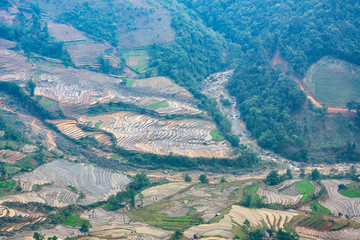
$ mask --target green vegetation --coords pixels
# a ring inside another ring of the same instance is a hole
[[[133,51],[129,51],[123,54],[123,58],[124,58],[128,66],[132,68],[134,70],[138,72],[141,72],[149,68],[149,60],[150,58],[146,50],[131,50]],[[135,59],[135,63],[129,62],[130,58],[134,58]]]
[[[228,86],[231,95],[236,97],[239,108],[248,128],[258,140],[259,146],[271,149],[284,156],[297,161],[305,161],[319,158],[323,161],[330,157],[335,161],[344,159],[336,155],[339,151],[339,142],[329,143],[328,129],[323,126],[329,126],[329,117],[325,116],[324,111],[309,107],[307,111],[303,112],[306,102],[306,97],[292,77],[293,75],[302,77],[310,65],[316,62],[323,56],[331,55],[360,65],[360,45],[356,42],[360,37],[360,33],[357,29],[357,16],[353,9],[358,9],[357,1],[343,2],[337,7],[330,1],[303,1],[296,4],[290,1],[281,3],[272,1],[265,3],[261,0],[249,1],[215,1],[207,0],[203,1],[177,0],[192,10],[210,27],[220,33],[224,34],[225,38],[241,46],[240,57],[233,77]],[[348,139],[342,144],[345,145],[347,140],[359,143],[359,139],[351,136],[357,135],[358,127],[348,127],[349,118],[339,117],[339,121],[344,128],[339,133],[340,139]],[[278,49],[287,63],[288,68],[281,69],[270,66],[269,61]],[[314,140],[312,136],[327,136]],[[355,125],[354,120],[350,118],[351,126]],[[359,147],[353,151],[359,155]],[[325,13],[322,9],[328,9]]]
[[[314,187],[308,180],[304,180],[306,181],[295,182],[295,186],[297,190],[298,190],[300,194],[309,194],[313,192],[315,188]]]
[[[154,103],[149,105],[144,108],[147,108],[153,110],[157,109],[158,108],[168,107],[170,105],[166,102],[157,102],[159,103]]]
[[[64,43],[54,41],[50,38],[47,25],[42,26],[41,21],[41,11],[38,5],[31,4],[31,8],[30,12],[29,12],[32,16],[30,21],[27,20],[22,9],[18,9],[21,11],[14,20],[14,24],[12,26],[8,26],[4,23],[0,23],[0,35],[5,39],[17,42],[17,47],[23,50],[26,54],[31,55],[31,53],[35,53],[47,57],[59,59],[67,66],[72,65],[72,61],[70,56],[64,47]]]
[[[123,191],[119,192],[115,195],[111,195],[107,200],[108,204],[104,206],[106,208],[112,211],[116,210],[123,207],[127,204],[131,204],[131,207],[135,207],[135,196],[139,193],[144,189],[150,186],[150,182],[146,175],[144,174],[137,174],[133,179],[133,181],[126,187],[126,191]]]
[[[75,227],[79,227],[84,224],[90,225],[90,224],[89,220],[82,219],[78,216],[80,215],[75,214],[68,217],[64,220],[64,224],[70,226]]]
[[[114,147],[113,150],[114,153],[119,155],[126,159],[128,163],[134,166],[143,166],[155,168],[164,168],[169,167],[181,169],[216,170],[228,171],[227,168],[231,166],[231,169],[238,169],[234,172],[238,172],[239,169],[249,169],[259,164],[259,160],[258,156],[251,151],[244,149],[241,155],[235,158],[206,158],[202,157],[192,158],[186,156],[172,155],[158,155],[150,153],[141,153],[133,151],[126,150],[119,147]]]
[[[132,87],[133,83],[134,85],[135,80],[131,79],[132,80],[128,80],[127,79],[126,84],[128,87]]]
[[[210,134],[214,140],[219,140],[219,141],[224,139],[224,138],[220,133],[218,129],[216,129],[212,131],[211,130]]]
[[[166,199],[157,203],[144,207],[133,210],[129,214],[133,221],[144,222],[154,226],[173,231],[179,231],[181,232],[190,227],[196,225],[203,223],[204,221],[200,216],[200,214],[194,210],[190,210],[187,216],[183,217],[174,218],[170,218],[165,214],[157,213],[163,209],[167,206],[173,203],[169,203]]]
[[[106,204],[102,206],[104,207],[103,208],[110,211],[116,211],[120,208],[117,206],[115,206],[111,204]]]
[[[41,106],[42,106],[47,109],[52,107],[57,104],[56,101],[49,99],[45,99],[45,100],[40,102]]]
[[[187,173],[184,177],[184,181],[187,182],[192,182],[192,179],[190,175],[188,174]]]
[[[95,129],[99,129],[99,128],[102,123],[102,122],[100,119],[95,125]]]
[[[139,8],[134,6],[129,2],[123,2],[116,7],[115,8],[111,2],[100,8],[95,4],[89,4],[89,1],[81,4],[77,4],[73,10],[62,13],[59,17],[59,20],[68,22],[75,27],[97,38],[106,40],[115,47],[118,43],[118,27],[127,26],[130,31],[133,27],[132,25],[135,17],[140,17],[144,15],[149,15],[150,10],[146,8]]]
[[[25,92],[20,86],[13,82],[0,82],[0,91],[5,92],[5,93],[10,95],[16,99],[21,105],[31,113],[36,116],[43,120],[44,119],[49,119],[62,118],[66,117],[62,114],[62,112],[54,114],[46,109],[35,99],[26,94]]]
[[[243,189],[243,193],[242,194],[243,196],[241,202],[239,202],[239,204],[245,207],[249,207],[254,208],[252,207],[259,208],[264,207],[264,203],[261,201],[263,200],[257,193],[257,192],[259,188],[258,184],[257,186],[252,185],[254,186],[248,186]]]
[[[310,206],[311,210],[315,213],[318,213],[326,215],[330,215],[331,213],[331,211],[325,207],[321,205],[318,202],[314,202],[310,204]]]
[[[314,93],[317,99],[326,105],[331,106],[339,106],[346,107],[346,104],[351,101],[360,101],[360,84],[359,86],[360,72],[355,66],[331,59],[324,60],[325,61],[315,65],[314,71],[311,77],[311,81],[310,86],[314,86],[312,90]]]
[[[16,183],[14,180],[7,180],[9,181],[4,181],[0,182],[0,191],[8,191],[14,188],[14,187]]]
[[[285,174],[281,175],[279,175],[277,170],[271,170],[265,179],[264,182],[268,185],[273,186],[278,184],[285,180],[292,179],[293,177],[290,170],[288,170]]]
[[[15,126],[7,121],[5,121],[5,119],[0,112],[0,131],[4,131],[4,136],[0,137],[0,149],[9,149],[15,151],[20,149],[20,146],[24,144],[29,142],[24,136],[21,132],[19,132]],[[0,87],[1,89],[1,85],[0,83]]]
[[[297,182],[296,181],[295,186],[299,193],[304,195],[301,201],[304,202],[308,201],[310,198],[311,192],[312,194],[315,188],[314,187],[308,180],[303,180],[305,181]]]
[[[328,223],[328,221],[322,218],[324,217],[320,214],[311,214],[298,222],[299,227],[300,226],[312,228],[316,229],[319,228],[324,225]]]
[[[202,173],[199,177],[200,182],[204,184],[210,183],[209,182],[209,178],[208,180],[207,175],[203,174]]]
[[[342,184],[343,185],[339,185],[339,189],[338,192],[342,195],[351,198],[359,198],[360,196],[360,187],[358,183],[349,183],[351,184],[347,184],[346,186]]]

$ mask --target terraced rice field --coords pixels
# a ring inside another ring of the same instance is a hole
[[[14,80],[24,81],[28,80],[34,73],[36,68],[29,62],[25,56],[18,53],[8,49],[11,47],[15,46],[15,43],[2,39],[0,39],[0,81],[16,81]]]
[[[192,99],[193,97],[191,93],[187,90],[172,82],[169,78],[163,77],[155,77],[151,78],[141,79],[136,80],[132,86],[132,88],[138,89],[150,93],[157,95],[169,96],[174,95],[178,99]]]
[[[38,76],[37,86],[35,90],[35,95],[40,95],[59,102],[60,106],[65,110],[74,106],[86,107],[94,104],[98,102],[121,101],[128,103],[133,103],[141,107],[145,107],[156,103],[163,102],[166,97],[167,106],[155,109],[154,110],[162,114],[196,114],[203,113],[199,109],[192,107],[190,103],[193,99],[192,95],[186,90],[176,85],[166,78],[155,78],[136,80],[131,88],[119,85],[119,79],[110,77],[103,74],[91,72],[87,70],[66,69],[62,69],[51,73],[43,73]]]
[[[186,191],[182,191],[171,198],[172,205],[170,205],[161,210],[159,213],[164,213],[171,217],[184,217],[188,214],[190,207],[201,213],[201,217],[208,221],[215,217],[215,214],[228,207],[236,201],[235,199],[229,200],[228,197],[237,187],[230,186],[221,190],[216,188],[208,187],[210,188],[200,188],[192,187]]]
[[[72,26],[71,25],[56,23],[51,21],[47,21],[48,31],[49,31],[49,35],[53,37],[59,41],[68,42],[89,40],[84,34]]]
[[[11,150],[0,150],[0,161],[5,162],[12,164],[17,163],[15,162],[25,157],[26,155],[20,152],[13,151]]]
[[[265,227],[269,228],[273,227],[275,229],[283,228],[286,223],[290,222],[293,217],[299,215],[295,212],[282,211],[267,209],[251,209],[235,205],[233,205],[229,213],[221,220],[217,223],[211,224],[204,224],[197,226],[191,228],[184,232],[184,236],[191,238],[195,233],[199,233],[204,236],[218,236],[230,238],[234,237],[231,232],[234,222],[242,226],[246,219],[250,222],[251,226],[263,226],[265,223]]]
[[[134,50],[132,51],[124,52],[123,57],[125,59],[126,65],[130,67],[136,71],[140,72],[144,72],[148,67],[150,57],[149,56],[146,50]]]
[[[136,222],[132,222],[130,218],[127,215],[116,212],[110,212],[100,208],[95,209],[84,212],[81,216],[81,218],[89,220],[93,227],[90,229],[90,233],[94,236],[101,239],[166,239],[172,232],[148,225],[148,224]]]
[[[346,180],[322,180],[322,184],[325,186],[329,196],[329,198],[325,201],[321,203],[324,207],[328,208],[332,213],[333,214],[337,216],[341,213],[345,216],[346,215],[350,217],[350,218],[356,216],[360,216],[360,198],[349,198],[342,195],[338,192],[338,185],[341,184],[347,184],[352,183],[352,181]]]
[[[147,189],[142,192],[144,198],[142,199],[143,206],[146,206],[156,202],[158,202],[167,197],[173,195],[187,187],[191,185],[188,183],[178,182],[174,182],[176,183],[171,183],[165,184],[158,186],[152,187]],[[139,205],[141,202],[138,201],[141,199],[137,199]]]
[[[20,239],[25,240],[34,240],[33,236],[34,232],[38,232],[44,235],[45,235],[45,239],[48,239],[50,237],[56,236],[60,239],[65,239],[68,237],[77,237],[80,233],[78,229],[76,228],[66,226],[62,225],[57,225],[56,227],[49,229],[39,229],[35,231],[24,231],[18,232],[13,236],[8,237],[7,239],[12,240],[16,240]]]
[[[355,240],[360,238],[360,229],[358,229],[348,228],[336,231],[320,231],[313,229],[298,226],[295,230],[298,233],[300,233],[300,236],[305,235],[305,237],[308,236],[316,237],[322,239],[326,239],[351,240]]]
[[[277,203],[283,205],[292,205],[296,204],[302,199],[303,195],[298,195],[294,196],[286,195],[276,192],[268,190],[261,188],[260,187],[257,193],[260,197],[264,196],[266,197],[265,202],[270,203]]]
[[[160,154],[168,154],[171,152],[175,154],[184,155],[195,157],[199,156],[208,157],[226,157],[231,155],[231,147],[224,141],[213,141],[210,132],[217,128],[213,122],[196,119],[172,120],[161,120],[148,116],[125,111],[107,115],[101,115],[92,117],[86,116],[82,116],[77,120],[84,125],[88,122],[94,122],[103,121],[99,128],[111,133],[116,137],[118,145],[127,149],[141,151],[150,152]]]
[[[22,217],[21,221],[12,223],[9,223],[4,226],[0,227],[0,231],[4,231],[9,232],[20,229],[24,226],[38,222],[44,221],[45,219],[44,215],[40,213],[35,213],[25,212],[14,209],[8,208],[9,207],[0,206],[0,217],[4,217],[6,216],[11,217],[20,216]]]
[[[110,46],[103,43],[85,42],[77,44],[70,44],[66,45],[66,48],[70,54],[75,65],[79,67],[84,66],[89,66],[95,68],[100,66],[98,59],[104,52],[111,48]],[[110,60],[111,65],[115,66],[120,62],[119,58],[112,54],[108,56],[104,55],[104,57]]]
[[[26,173],[18,176],[14,179],[20,181],[24,194],[9,196],[0,198],[0,202],[8,201],[13,202],[27,202],[34,201],[43,203],[45,202],[52,206],[65,206],[69,204],[88,204],[107,199],[110,195],[122,190],[130,182],[129,178],[122,174],[109,172],[84,163],[73,163],[62,160],[56,160],[56,161],[49,163],[38,168],[34,171],[30,173]],[[81,199],[78,199],[79,195],[69,190],[67,186],[73,186],[80,192],[85,193],[85,198]],[[50,186],[44,186],[39,192],[31,192],[35,184],[39,185],[50,184]]]
[[[77,122],[74,120],[50,120],[47,122],[49,122],[53,124],[65,135],[75,139],[79,139],[87,136],[91,136],[95,138],[99,143],[102,143],[106,145],[112,145],[111,137],[101,132],[88,132],[84,131],[79,127],[77,126]]]

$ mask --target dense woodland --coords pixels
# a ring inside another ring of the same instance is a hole
[[[295,160],[308,160],[309,143],[307,139],[306,128],[312,128],[306,124],[301,126],[296,122],[300,112],[304,107],[306,100],[305,95],[291,78],[291,74],[302,77],[309,66],[324,56],[331,55],[358,64],[360,63],[360,43],[359,18],[360,4],[356,1],[339,2],[335,1],[303,1],[299,2],[289,1],[221,1],[195,1],[179,0],[191,9],[195,10],[208,27],[220,32],[229,40],[240,45],[243,53],[233,78],[228,87],[232,95],[236,96],[244,119],[248,128],[258,140],[262,147],[269,148]],[[288,63],[290,69],[286,72],[270,68],[270,59],[278,48]],[[316,113],[319,118],[323,117],[323,111],[317,109]]]

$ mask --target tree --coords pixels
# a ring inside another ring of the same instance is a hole
[[[351,101],[346,104],[348,108],[348,112],[349,111],[356,109],[359,104],[360,103],[358,103],[354,101]]]
[[[83,223],[85,224],[82,224],[80,230],[79,229],[80,232],[85,234],[89,232],[89,228],[87,224]]]
[[[247,219],[246,218],[243,224],[249,228],[250,228],[251,225],[249,220]]]
[[[281,229],[279,229],[276,233],[276,238],[280,240],[295,240],[299,239],[299,237],[297,233],[294,233],[296,232],[290,233],[286,232]]]
[[[185,182],[192,182],[192,180],[191,176],[188,174],[187,173],[184,177]]]
[[[33,236],[34,239],[37,240],[44,240],[45,239],[44,235],[41,234],[37,232],[35,232]]]
[[[269,185],[274,186],[272,185],[276,185],[281,182],[280,179],[280,175],[279,177],[278,171],[274,170],[270,172],[267,176],[264,182]]]
[[[207,175],[203,174],[202,173],[199,177],[200,182],[205,184],[208,183],[209,183],[209,181],[207,177]]]
[[[145,188],[149,185],[150,185],[150,181],[149,180],[145,174],[136,174],[133,181],[129,184],[127,188],[136,191],[140,191]]]
[[[36,86],[35,82],[31,79],[29,81],[28,79],[27,86],[27,87],[29,91],[31,97],[35,96],[34,95],[34,91],[36,87]]]
[[[315,181],[319,180],[321,177],[321,175],[317,168],[313,170],[312,169],[311,178],[314,182]]]
[[[227,182],[225,178],[223,176],[220,181],[220,183],[224,183]]]
[[[355,166],[353,164],[350,169],[350,173],[354,175],[358,174],[357,173],[357,170]]]
[[[263,230],[261,229],[256,229],[256,230],[249,232],[249,234],[248,239],[251,240],[261,240],[263,236]]]
[[[286,174],[286,178],[289,179],[293,179],[293,177],[292,173],[290,169],[287,169]]]
[[[305,169],[300,169],[300,178],[305,178]]]
[[[338,185],[339,190],[346,190],[347,188],[347,186],[343,184],[339,184],[341,185]]]

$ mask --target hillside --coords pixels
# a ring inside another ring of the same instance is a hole
[[[183,0],[184,4],[198,13],[208,26],[224,34],[227,39],[239,44],[245,54],[235,72],[232,80],[228,86],[231,94],[236,97],[244,120],[248,128],[258,140],[260,146],[271,149],[291,159],[298,161],[316,161],[320,158],[333,161],[350,160],[338,152],[347,152],[346,143],[360,145],[356,136],[358,131],[358,118],[344,115],[340,117],[326,114],[326,110],[316,109],[308,105],[304,93],[293,79],[302,79],[310,66],[314,64],[308,74],[318,66],[317,62],[322,58],[331,55],[354,64],[353,70],[345,70],[341,73],[332,73],[330,78],[325,75],[336,70],[324,69],[321,73],[315,74],[315,82],[310,83],[308,77],[304,80],[316,96],[328,106],[335,106],[345,107],[349,100],[357,101],[357,83],[359,78],[356,73],[360,60],[358,56],[360,33],[357,27],[360,23],[355,12],[360,8],[356,1],[344,2],[336,6],[330,1],[305,1],[298,4],[289,1],[285,2],[241,1],[235,3],[231,1],[220,1],[215,3],[211,1],[198,2]],[[282,55],[286,63],[282,68],[281,63],[276,66],[269,61],[276,53]],[[328,138],[322,138],[334,133],[341,142],[327,142]],[[335,129],[341,126],[341,132],[335,133]],[[319,136],[313,141],[314,135]],[[353,150],[358,153],[359,148]]]
[[[360,239],[360,134],[360,22],[359,18],[360,4],[355,1],[335,2],[331,0],[278,1],[184,0],[79,0],[0,0],[0,239],[80,239],[84,240],[121,239],[181,240],[192,239],[355,239]]]

